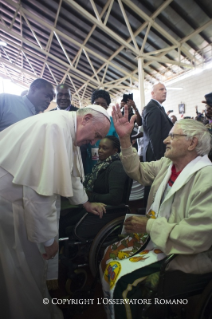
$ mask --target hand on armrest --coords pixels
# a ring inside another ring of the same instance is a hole
[[[83,206],[86,210],[86,211],[94,214],[100,216],[98,217],[102,218],[104,212],[105,214],[106,212],[105,205],[106,207],[106,205],[102,203],[93,203],[87,202],[83,204]]]

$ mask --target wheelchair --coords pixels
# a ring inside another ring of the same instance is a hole
[[[154,291],[150,291],[148,298],[152,298],[152,305],[150,306],[146,305],[143,309],[141,314],[139,314],[139,318],[144,319],[189,319],[212,319],[212,273],[209,273],[201,275],[184,273],[180,271],[166,271],[166,268],[171,261],[177,256],[175,255],[171,255],[166,258],[163,263],[160,270],[158,288]],[[119,217],[106,224],[95,237],[96,238],[84,241],[68,239],[66,243],[66,249],[71,246],[76,245],[84,245],[87,247],[86,262],[81,264],[74,264],[69,260],[69,278],[76,278],[73,280],[82,286],[74,291],[74,298],[81,297],[84,292],[84,298],[89,298],[93,296],[93,290],[98,279],[99,271],[99,265],[104,253],[104,250],[113,243],[120,240],[119,236],[122,230],[125,214],[129,212],[129,208],[125,207],[127,210]],[[189,305],[180,304],[180,309],[173,309],[173,306],[169,302],[168,304],[156,305],[154,303],[155,298],[162,300],[190,299],[196,297],[198,298],[198,302],[196,302],[193,308],[189,310]],[[90,288],[85,291],[83,291],[87,277],[86,271],[82,268],[88,265],[94,278],[94,281]],[[73,289],[67,283],[66,287],[68,293],[73,293]]]
[[[123,195],[123,204],[115,206],[106,206],[106,213],[104,217],[108,218],[108,222],[98,233],[98,222],[96,216],[89,216],[87,212],[84,215],[75,226],[71,227],[70,235],[59,239],[60,246],[62,246],[59,257],[60,263],[67,275],[66,286],[66,292],[74,298],[82,298],[82,295],[86,295],[83,298],[89,298],[93,293],[98,277],[98,269],[101,258],[103,257],[104,249],[113,242],[119,240],[118,235],[121,231],[125,215],[130,212],[129,207],[127,204],[131,192],[132,180],[128,176],[125,186],[125,191]],[[86,219],[88,216],[96,221],[97,221],[96,225],[92,223],[92,227],[98,234],[88,239],[83,238],[83,234],[85,231],[85,227],[89,227],[89,225],[85,226]],[[87,280],[87,272],[84,267],[88,266],[94,278],[94,280],[90,288],[86,292],[84,290]],[[110,211],[114,212],[110,215]]]
[[[212,319],[212,272],[204,274],[188,274],[178,270],[172,271],[166,271],[166,268],[171,261],[177,256],[175,255],[169,255],[164,261],[161,267],[159,275],[159,282],[156,291],[150,291],[150,294],[152,301],[158,300],[162,300],[164,304],[160,305],[155,305],[153,301],[151,306],[146,305],[143,309],[140,319],[152,319],[156,318],[169,319]],[[172,306],[173,301],[179,300],[180,305]],[[198,297],[198,301],[194,300],[192,305],[192,298]],[[169,303],[165,304],[166,300]],[[158,315],[155,317],[155,312]],[[190,300],[191,305],[188,304]]]

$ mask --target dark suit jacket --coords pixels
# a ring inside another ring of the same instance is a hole
[[[78,108],[73,106],[72,104],[69,111],[77,111],[78,109]],[[54,111],[58,109],[56,108],[55,108],[49,111]]]
[[[144,161],[148,162],[158,160],[164,156],[166,146],[163,141],[168,135],[173,125],[173,124],[165,112],[162,108],[159,103],[154,100],[150,100],[144,109],[143,114],[143,127],[144,153],[143,158],[144,156]]]

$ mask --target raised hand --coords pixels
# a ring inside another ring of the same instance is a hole
[[[121,111],[118,104],[117,103],[115,107],[113,107],[112,115],[114,124],[116,131],[119,136],[120,139],[125,138],[130,138],[130,135],[133,129],[135,120],[136,120],[136,115],[132,116],[130,122],[128,120],[128,108],[126,104],[124,107],[124,115],[122,115]]]

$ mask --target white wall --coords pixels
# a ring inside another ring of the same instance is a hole
[[[201,103],[202,100],[204,100],[204,95],[208,93],[212,92],[212,67],[207,69],[200,69],[194,74],[186,78],[182,79],[175,80],[175,82],[171,84],[172,81],[164,83],[168,87],[167,92],[167,100],[163,104],[166,111],[171,110],[175,111],[171,114],[175,114],[179,120],[181,117],[178,110],[178,105],[182,103],[185,104],[185,112],[184,116],[195,116],[196,114],[195,106],[197,105],[200,112],[205,109],[205,104]],[[151,97],[150,91],[145,96],[145,103],[147,104]],[[171,88],[183,88],[180,90],[171,90]]]

